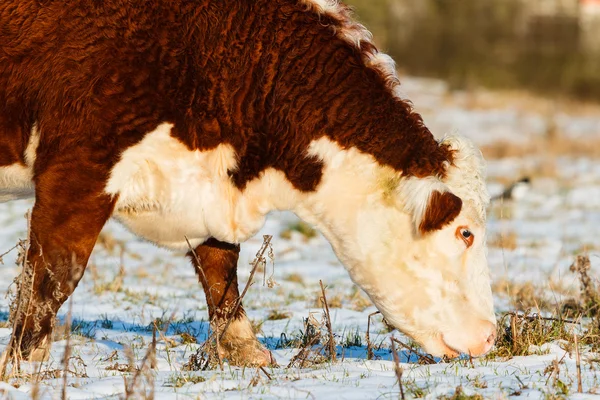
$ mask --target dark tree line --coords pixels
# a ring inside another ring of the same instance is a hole
[[[550,95],[560,95],[600,101],[600,51],[593,51],[584,43],[589,43],[590,37],[585,37],[577,12],[541,16],[531,12],[524,0],[345,0],[354,7],[359,19],[373,32],[379,46],[394,57],[400,69],[410,74],[446,79],[453,88],[467,88],[479,85],[494,88],[526,88]]]

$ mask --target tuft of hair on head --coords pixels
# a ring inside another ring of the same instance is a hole
[[[416,234],[423,235],[440,229],[453,221],[459,214],[462,208],[462,200],[449,190],[447,186],[435,177],[419,178],[412,177],[403,179],[399,186],[400,199],[405,210],[412,218]]]
[[[448,166],[444,183],[452,192],[458,196],[465,202],[470,202],[475,205],[480,218],[484,221],[486,220],[486,208],[490,201],[490,197],[485,183],[486,171],[485,161],[480,151],[471,140],[463,136],[457,135],[451,135],[443,138],[439,144],[446,145],[453,151],[453,160],[452,164]]]

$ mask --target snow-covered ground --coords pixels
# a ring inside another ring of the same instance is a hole
[[[314,238],[289,228],[297,224],[296,217],[286,212],[272,214],[259,236],[243,245],[239,269],[240,285],[244,285],[250,272],[250,263],[262,243],[262,234],[271,234],[276,263],[267,265],[265,276],[277,282],[274,288],[264,284],[262,272],[243,300],[248,314],[260,330],[259,336],[273,352],[280,367],[263,370],[231,368],[191,372],[182,368],[207,336],[207,312],[203,294],[193,270],[182,254],[161,250],[136,238],[113,220],[105,228],[85,274],[72,299],[73,331],[66,392],[69,399],[114,399],[125,397],[125,376],[130,383],[136,372],[128,372],[131,354],[139,367],[152,339],[152,320],[171,321],[165,336],[158,339],[156,368],[147,376],[139,376],[136,396],[153,388],[156,399],[219,398],[266,398],[365,399],[398,398],[400,392],[390,351],[391,335],[408,344],[407,339],[397,332],[388,332],[378,315],[373,318],[371,341],[375,348],[375,358],[368,361],[365,336],[369,314],[376,310],[352,283],[326,241],[318,233]],[[577,277],[568,271],[574,255],[587,251],[591,257],[594,280],[600,267],[600,160],[569,153],[548,161],[546,155],[537,153],[527,157],[489,160],[488,171],[490,192],[500,194],[507,184],[529,175],[532,187],[521,200],[496,202],[490,207],[488,228],[489,260],[495,286],[531,282],[547,297],[560,300],[577,294]],[[600,357],[585,346],[581,347],[583,394],[577,394],[576,363],[572,346],[556,341],[531,350],[529,355],[510,358],[462,360],[425,365],[418,363],[419,357],[400,347],[402,385],[406,398],[507,398],[513,396],[533,398],[592,398],[600,388]],[[557,110],[550,119],[544,111],[494,100],[494,93],[485,93],[485,107],[473,103],[466,94],[449,94],[441,82],[405,78],[404,89],[435,134],[459,131],[483,145],[501,140],[517,142],[544,137],[550,122],[559,133],[575,138],[587,138],[598,146],[600,134],[600,113]],[[289,347],[289,339],[300,337],[307,316],[321,322],[323,313],[318,301],[321,280],[325,283],[337,345],[338,362],[286,368],[299,347]],[[23,365],[24,371],[41,371],[42,380],[36,387],[33,376],[25,374],[0,385],[0,392],[8,398],[60,398],[63,389],[62,358],[66,342],[62,333],[53,344],[50,361],[41,365]],[[26,236],[25,212],[33,205],[29,200],[0,204],[0,255]],[[18,274],[14,251],[5,256],[0,277],[0,288],[7,288]],[[512,310],[513,300],[500,291],[496,295],[497,315]],[[9,298],[0,299],[0,321],[7,321]],[[10,328],[0,328],[0,351],[8,344]],[[64,325],[67,302],[59,314]],[[537,168],[550,162],[554,168]]]

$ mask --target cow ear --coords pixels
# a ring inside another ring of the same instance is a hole
[[[462,206],[462,200],[451,192],[442,192],[435,190],[430,193],[428,202],[418,223],[418,231],[422,235],[442,228],[453,221],[460,213]]]

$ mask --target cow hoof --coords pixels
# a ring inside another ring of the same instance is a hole
[[[229,348],[226,346],[221,347],[220,355],[222,359],[227,361],[230,365],[235,366],[256,367],[277,366],[276,361],[270,351],[256,341],[253,343],[249,343],[242,346],[237,346],[234,348]]]
[[[256,365],[264,367],[269,366],[277,366],[277,364],[272,352],[267,349],[263,347],[262,350],[258,350],[261,354],[258,355],[258,358],[262,361],[258,364]]]
[[[48,360],[49,358],[49,348],[47,347],[40,347],[31,351],[31,352],[28,358],[28,361],[33,362],[44,362]]]

